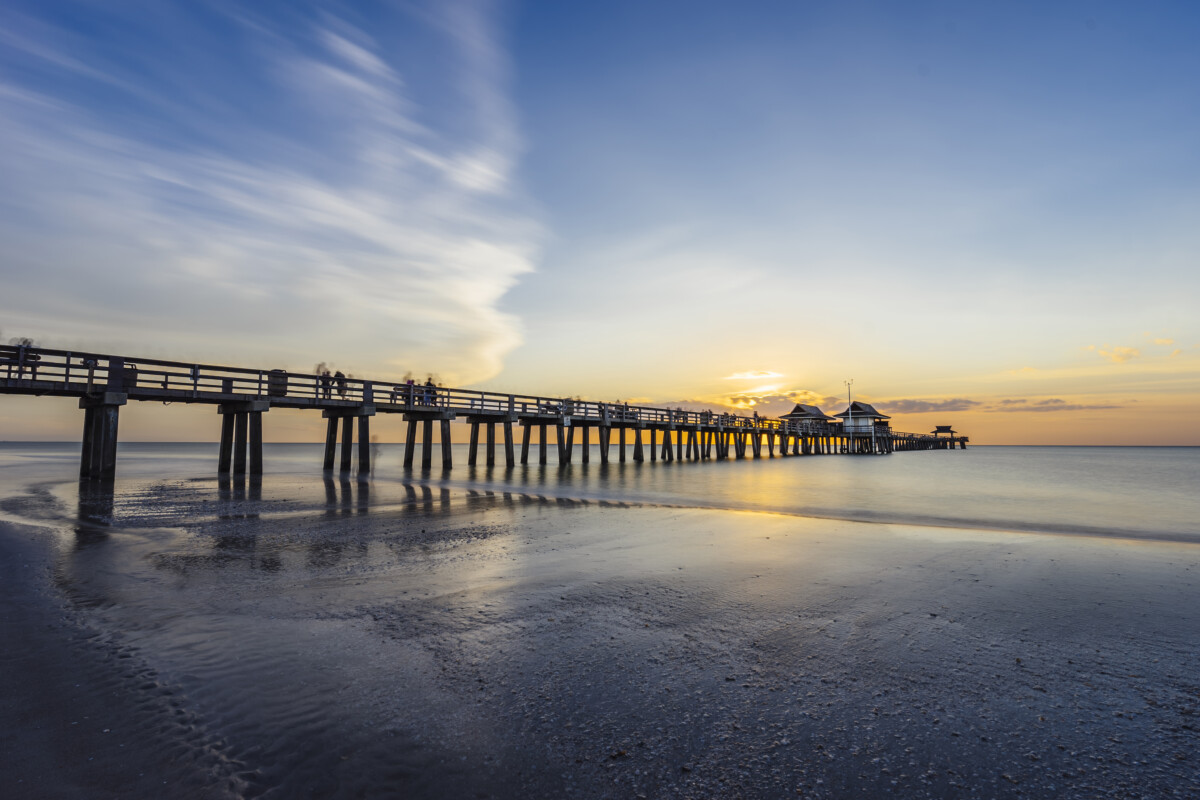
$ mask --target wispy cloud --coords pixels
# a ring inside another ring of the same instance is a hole
[[[1168,346],[1174,344],[1174,340],[1170,338],[1155,338],[1153,341],[1154,344],[1162,346]]]
[[[6,286],[0,308],[13,332],[29,331],[48,342],[99,342],[231,360],[267,357],[293,361],[295,369],[321,358],[379,372],[434,369],[454,382],[478,381],[498,372],[504,356],[520,342],[520,323],[498,307],[502,297],[533,265],[542,233],[523,207],[511,173],[521,147],[506,93],[507,64],[490,19],[475,3],[435,4],[422,18],[424,42],[455,68],[456,86],[422,90],[420,73],[407,74],[375,32],[328,14],[295,17],[276,27],[228,19],[239,63],[253,67],[247,86],[188,86],[200,98],[190,110],[173,101],[170,88],[111,66],[101,44],[67,56],[72,36],[39,22],[7,36],[4,56],[44,79],[0,86],[0,173],[9,201],[0,218]],[[88,102],[79,82],[114,93],[116,102]],[[187,75],[213,65],[181,47]],[[142,115],[115,112],[126,98]]]

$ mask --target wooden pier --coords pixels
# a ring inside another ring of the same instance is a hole
[[[482,427],[486,466],[496,465],[499,425],[505,467],[516,466],[514,425],[521,428],[520,464],[529,464],[533,428],[538,428],[537,462],[547,464],[549,429],[554,428],[559,464],[571,464],[578,443],[582,464],[590,462],[592,430],[596,430],[601,464],[609,463],[614,430],[617,434],[617,461],[625,462],[631,438],[633,461],[705,461],[781,455],[880,454],[908,451],[965,448],[969,438],[954,433],[918,434],[897,432],[884,424],[850,430],[837,421],[771,418],[448,388],[416,384],[206,365],[19,346],[0,346],[0,394],[77,397],[85,413],[80,473],[82,479],[112,479],[115,472],[119,409],[130,401],[214,404],[221,418],[218,475],[257,475],[263,472],[263,415],[274,407],[320,411],[327,424],[323,469],[370,471],[370,419],[378,414],[402,414],[407,423],[403,467],[413,468],[417,447],[421,448],[420,469],[431,470],[435,456],[434,423],[439,427],[441,468],[451,469],[451,421],[463,420],[470,425],[468,465],[477,465]]]

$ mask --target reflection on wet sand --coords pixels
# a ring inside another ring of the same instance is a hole
[[[112,524],[115,498],[114,482],[110,480],[83,480],[79,481],[78,502],[78,522],[77,532],[84,528],[106,527]]]

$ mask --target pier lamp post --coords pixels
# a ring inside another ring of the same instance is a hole
[[[842,381],[847,388],[848,405],[847,412],[846,432],[848,436],[848,443],[849,453],[853,455],[854,449],[854,433],[852,419],[853,420],[851,394],[851,387],[855,379],[850,379]]]

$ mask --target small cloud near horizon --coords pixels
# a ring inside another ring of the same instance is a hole
[[[1168,346],[1174,344],[1174,340],[1170,338],[1154,338],[1153,343],[1157,345]]]
[[[884,401],[874,405],[880,411],[915,414],[920,413],[934,413],[970,410],[982,405],[979,401],[972,400],[965,398],[953,398],[944,400],[903,399]]]
[[[1140,351],[1136,348],[1124,346],[1116,346],[1106,345],[1099,347],[1092,345],[1088,345],[1085,349],[1090,351],[1094,351],[1103,358],[1114,363],[1123,363],[1141,355]]]
[[[1067,411],[1099,410],[1123,408],[1123,405],[1115,404],[1089,404],[1069,403],[1060,398],[1046,398],[1035,400],[1024,398],[1012,398],[1000,400],[998,406],[984,409],[989,412],[1044,412]]]

